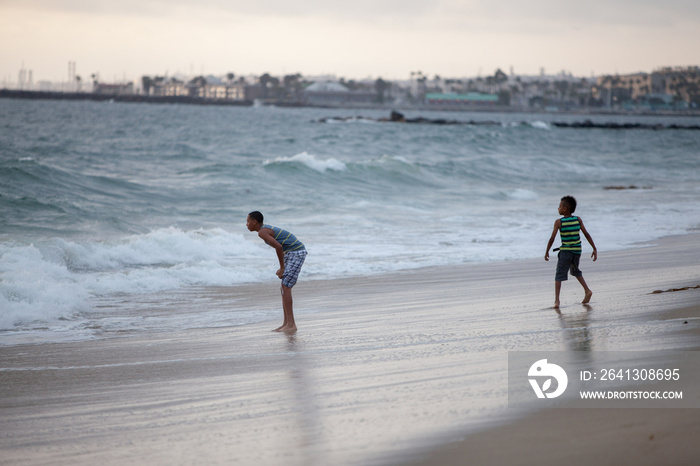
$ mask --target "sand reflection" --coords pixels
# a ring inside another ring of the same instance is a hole
[[[320,411],[317,404],[314,379],[310,373],[311,359],[304,349],[304,343],[294,334],[287,335],[286,347],[288,352],[289,364],[288,378],[293,402],[292,412],[296,413],[295,417],[298,435],[294,436],[299,444],[293,447],[298,449],[296,453],[301,460],[301,464],[308,465],[314,465],[323,464],[320,446],[322,442],[322,431],[320,419]]]
[[[592,350],[593,344],[593,336],[589,327],[590,323],[590,317],[593,307],[588,304],[582,304],[583,309],[579,311],[575,312],[562,313],[558,308],[554,311],[558,314],[560,325],[564,331],[563,334],[564,343],[569,351],[582,352],[588,352]]]

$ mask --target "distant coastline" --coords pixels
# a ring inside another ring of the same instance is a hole
[[[63,100],[86,101],[107,101],[120,102],[174,104],[219,105],[234,106],[252,106],[254,102],[250,101],[217,100],[197,98],[186,96],[154,96],[134,94],[120,95],[112,95],[78,92],[29,91],[25,90],[16,90],[0,89],[0,98],[9,98],[39,100]]]
[[[554,112],[538,109],[509,106],[501,106],[483,107],[477,106],[460,108],[432,106],[421,104],[409,104],[383,103],[371,104],[367,103],[330,105],[308,104],[267,99],[259,102],[265,106],[352,109],[391,110],[396,108],[406,111],[446,111],[460,113],[468,112],[481,113],[547,114],[556,115],[568,114],[579,115],[616,115],[639,116],[673,116],[700,117],[700,110],[690,110],[625,111],[618,109],[583,108],[562,110]],[[79,92],[36,91],[4,89],[0,89],[0,98],[36,100],[60,100],[83,101],[114,102],[160,104],[174,104],[251,107],[256,105],[256,101],[248,100],[207,99],[207,98],[184,96],[156,96],[135,94],[113,95]]]

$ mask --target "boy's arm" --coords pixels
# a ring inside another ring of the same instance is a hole
[[[593,253],[592,251],[591,257],[593,258],[593,262],[597,260],[597,249],[590,234],[587,231],[582,221],[579,216],[579,221],[581,229],[581,231],[584,235],[589,243],[593,248]]]
[[[264,240],[266,243],[275,249],[279,260],[280,268],[276,274],[281,279],[285,271],[284,262],[284,253],[282,245],[272,236],[272,231],[268,229],[261,229],[258,234],[260,238]]]
[[[550,238],[547,245],[545,256],[545,261],[549,261],[549,252],[556,238],[557,233],[560,229],[561,225],[561,220],[557,219],[554,224],[554,227]]]

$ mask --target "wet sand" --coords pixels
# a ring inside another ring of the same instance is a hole
[[[562,464],[581,466],[593,464],[606,465],[632,464],[637,465],[697,465],[700,457],[700,447],[697,440],[700,436],[700,409],[686,408],[646,408],[581,409],[565,406],[555,409],[544,409],[515,421],[503,422],[499,426],[470,433],[457,441],[427,450],[406,461],[402,459],[394,464],[411,465],[492,465],[497,464],[520,465]],[[696,351],[700,343],[700,305],[693,305],[659,313],[658,319],[697,324],[678,333],[686,337],[690,334],[691,347],[683,346],[684,350]],[[679,367],[684,376],[684,387],[700,387],[700,367],[677,359],[672,367]],[[684,398],[693,397],[695,406],[700,406],[700,390],[684,390]]]
[[[300,281],[294,292],[298,333],[290,336],[271,332],[280,322],[166,332],[155,329],[126,331],[90,341],[0,346],[0,464],[302,464],[492,464],[613,463],[636,457],[638,464],[684,464],[688,458],[697,458],[698,411],[692,410],[646,409],[545,410],[532,415],[507,407],[507,351],[697,350],[699,322],[700,282],[700,234],[661,239],[656,246],[610,253],[602,251],[596,264],[584,257],[581,267],[594,293],[590,306],[582,306],[583,291],[574,279],[563,285],[561,312],[552,311],[554,262],[534,260],[424,269],[382,276],[326,281]],[[259,284],[241,287],[198,290],[191,303],[179,296],[175,308],[225,302],[232,310],[279,306],[276,285]],[[535,448],[543,443],[557,446],[546,451]],[[653,290],[689,289],[653,294]]]

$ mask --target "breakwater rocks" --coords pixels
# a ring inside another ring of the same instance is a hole
[[[646,189],[651,189],[653,188],[648,186],[642,187],[638,187],[635,185],[632,185],[628,186],[604,186],[603,189],[606,190],[627,190]]]
[[[415,124],[453,125],[495,126],[502,126],[502,122],[492,121],[477,121],[473,120],[465,121],[461,120],[431,119],[422,117],[412,118],[407,118],[400,112],[392,111],[388,118],[371,118],[359,116],[355,117],[328,117],[317,120],[322,123],[333,122],[365,121],[380,122],[391,122]]]
[[[377,119],[359,116],[355,117],[329,117],[320,119],[319,122],[336,122],[359,121],[388,122],[416,124],[453,125],[488,126],[504,126],[503,122],[488,120],[461,120],[433,119],[421,117],[413,118],[407,118],[401,113],[393,110],[388,118],[381,118]],[[636,129],[659,130],[671,129],[684,130],[700,130],[700,125],[683,125],[671,124],[667,125],[655,123],[654,124],[632,123],[595,123],[591,120],[587,120],[582,122],[554,122],[546,124],[558,128],[591,129],[627,130]],[[525,126],[532,126],[532,122],[521,122],[520,125]],[[510,122],[509,126],[514,125]]]

